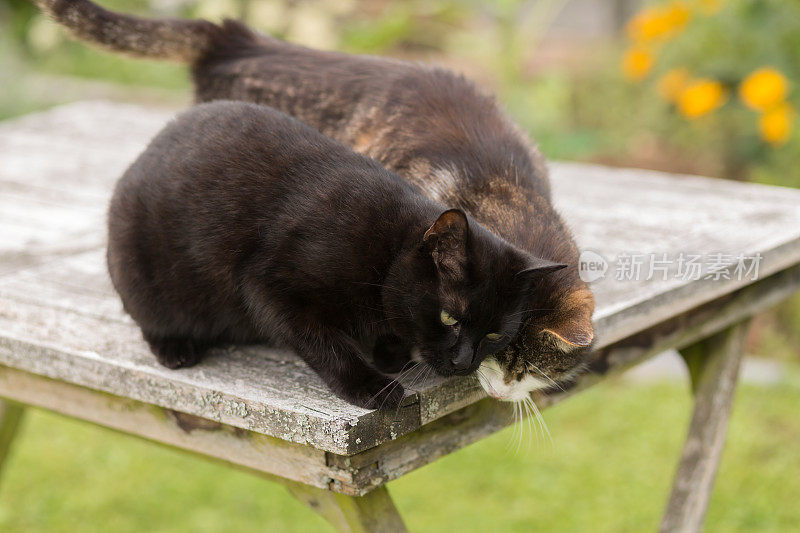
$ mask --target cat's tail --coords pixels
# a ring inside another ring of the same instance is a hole
[[[205,20],[147,19],[108,11],[88,0],[34,0],[38,7],[80,40],[89,42],[111,50],[145,58],[160,59],[188,63],[193,63],[201,58],[212,46],[216,37],[223,33],[223,28]]]

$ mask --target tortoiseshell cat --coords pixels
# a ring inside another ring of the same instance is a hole
[[[481,383],[490,395],[501,399],[517,401],[534,389],[547,387],[553,381],[566,381],[576,373],[592,340],[593,294],[578,275],[578,251],[570,232],[552,206],[544,159],[521,130],[500,109],[494,99],[480,92],[470,81],[444,70],[383,58],[317,51],[256,34],[238,22],[228,21],[219,26],[202,20],[150,20],[109,12],[86,0],[36,0],[43,10],[81,39],[135,56],[178,61],[192,65],[197,100],[234,99],[268,104],[298,118],[398,173],[435,200],[460,208],[504,239],[537,257],[570,265],[538,282],[527,305],[528,313],[519,336],[507,349],[484,362]]]
[[[368,408],[399,405],[405,390],[362,358],[361,344],[376,336],[406,340],[440,376],[473,373],[488,354],[505,348],[517,333],[530,288],[541,278],[563,266],[536,259],[499,238],[456,209],[449,210],[371,159],[358,154],[307,125],[272,108],[249,103],[220,101],[191,108],[165,127],[119,180],[109,208],[108,268],[114,285],[160,363],[172,368],[196,364],[208,348],[221,343],[275,342],[292,347],[336,394],[353,403]]]

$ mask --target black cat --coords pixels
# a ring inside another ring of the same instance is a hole
[[[134,318],[161,363],[172,368],[196,364],[209,347],[222,343],[276,342],[294,348],[337,394],[355,404],[368,408],[399,405],[404,389],[363,360],[360,340],[381,335],[380,354],[418,348],[422,359],[443,376],[473,372],[487,355],[502,349],[515,337],[533,280],[564,266],[538,260],[493,235],[459,210],[445,208],[375,162],[270,107],[244,103],[218,102],[193,108],[165,127],[119,181],[110,206],[108,264],[111,277],[128,313]]]
[[[260,34],[233,20],[217,25],[203,20],[147,19],[108,11],[88,0],[34,0],[42,9],[78,38],[118,52],[149,58],[179,61],[191,67],[197,101],[238,100],[269,105],[303,121],[358,152],[373,158],[438,202],[461,209],[498,236],[533,255],[570,266],[542,280],[530,297],[519,336],[503,351],[486,360],[480,374],[489,378],[480,381],[488,393],[500,399],[525,398],[531,390],[569,382],[584,366],[594,335],[592,316],[595,305],[593,293],[578,274],[579,252],[568,228],[552,205],[545,159],[518,126],[502,112],[495,100],[464,78],[442,69],[380,57],[351,55],[310,49]]]

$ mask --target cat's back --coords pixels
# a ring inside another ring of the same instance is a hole
[[[229,257],[225,250],[247,250],[264,244],[279,246],[291,237],[291,228],[348,233],[361,231],[372,213],[392,213],[398,216],[409,208],[415,209],[423,201],[414,189],[374,161],[358,154],[299,121],[267,106],[249,103],[220,101],[197,106],[177,117],[160,132],[118,182],[109,211],[109,259],[147,249],[150,255],[226,266],[220,263]]]
[[[236,291],[241,284],[241,266],[269,248],[277,249],[292,238],[291,228],[315,217],[321,204],[319,191],[325,191],[326,181],[313,165],[337,168],[337,157],[347,161],[347,155],[316,131],[267,106],[237,102],[215,102],[191,108],[166,125],[119,180],[109,206],[107,261],[112,282],[121,296],[126,310],[139,324],[156,330],[159,323],[178,324],[181,330],[198,324],[218,335],[246,338],[248,320]],[[153,310],[151,302],[160,302],[159,310]]]
[[[277,202],[281,195],[300,195],[315,189],[320,190],[334,185],[326,182],[326,178],[334,178],[333,173],[323,170],[335,169],[340,173],[368,166],[354,153],[305,124],[271,107],[251,103],[228,101],[217,101],[196,106],[176,117],[155,137],[119,181],[114,200],[123,200],[127,195],[134,194],[150,205],[164,205],[176,209],[184,205],[206,202],[224,203],[236,201],[240,209],[254,202]],[[318,179],[308,180],[313,175]]]
[[[209,169],[240,166],[242,170],[259,168],[262,174],[270,171],[281,163],[278,155],[285,154],[287,163],[298,162],[290,156],[301,151],[309,154],[324,151],[328,148],[326,140],[315,131],[295,119],[270,107],[251,103],[231,101],[216,101],[195,106],[179,115],[154,137],[144,152],[131,168],[158,166],[177,171],[176,179],[190,175],[195,182],[203,177],[205,166]]]
[[[485,190],[486,180],[501,178],[528,192],[549,199],[550,193],[544,158],[519,126],[507,116],[495,99],[470,80],[447,69],[382,57],[315,50],[254,33],[239,23],[227,21],[209,53],[193,67],[197,100],[204,101],[225,98],[268,104],[302,120],[328,135],[375,159],[423,188],[431,178],[432,166],[460,166],[468,170],[458,177],[462,184]]]

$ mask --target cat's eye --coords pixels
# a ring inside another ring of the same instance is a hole
[[[454,326],[459,322],[455,318],[443,309],[440,313],[440,319],[442,323],[447,326]]]
[[[486,338],[492,341],[496,341],[502,339],[503,335],[499,333],[490,333],[486,335]]]

